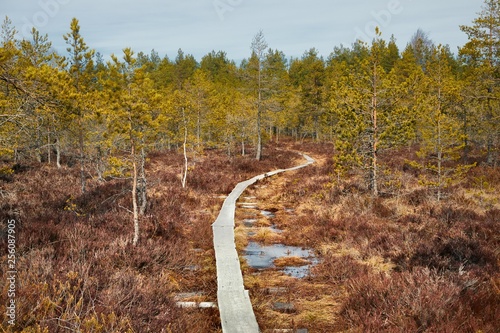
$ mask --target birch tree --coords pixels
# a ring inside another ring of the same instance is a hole
[[[256,71],[256,76],[255,78],[257,86],[256,90],[257,96],[257,100],[256,102],[257,106],[257,125],[257,136],[256,159],[261,161],[262,155],[262,124],[263,102],[263,93],[264,89],[263,82],[263,66],[266,53],[266,50],[268,46],[263,33],[262,30],[255,35],[251,44],[252,56],[252,60],[254,60],[254,64]]]

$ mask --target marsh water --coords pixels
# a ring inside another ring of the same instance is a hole
[[[258,270],[271,269],[275,269],[274,261],[279,258],[293,257],[297,257],[308,260],[310,262],[306,265],[300,266],[288,266],[278,269],[289,276],[299,278],[304,278],[310,274],[310,268],[318,263],[318,259],[314,255],[312,250],[300,247],[293,246],[289,246],[282,244],[278,244],[264,245],[257,242],[251,241],[244,250],[244,257],[250,267]],[[256,218],[242,220],[244,224],[249,229],[247,233],[250,236],[254,235],[257,228],[254,228],[254,224],[258,221]],[[276,216],[273,212],[265,211],[260,211],[260,214],[271,220]],[[262,227],[271,229],[272,232],[278,233],[282,233],[282,230],[278,229],[274,224],[269,227]]]

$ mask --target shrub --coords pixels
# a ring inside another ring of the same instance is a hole
[[[474,313],[469,302],[462,297],[462,287],[455,281],[447,279],[435,271],[424,268],[402,273],[395,273],[389,276],[385,274],[367,274],[348,282],[347,287],[348,297],[343,304],[340,312],[341,324],[343,329],[367,332],[399,332],[403,330],[409,332],[461,332],[466,331],[477,332],[482,330],[486,332],[490,324],[482,324],[481,319],[476,317],[479,313]]]

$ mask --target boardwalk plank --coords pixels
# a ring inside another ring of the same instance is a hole
[[[222,329],[224,333],[258,333],[259,329],[248,292],[244,287],[242,274],[234,237],[234,221],[236,202],[247,187],[264,178],[275,175],[282,172],[296,170],[305,167],[315,161],[307,155],[303,155],[307,163],[289,169],[272,171],[252,178],[237,185],[226,199],[216,220],[212,226],[214,238],[214,244],[217,272],[218,294],[218,305],[221,317]]]

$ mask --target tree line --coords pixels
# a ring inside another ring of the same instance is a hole
[[[498,166],[500,74],[500,0],[485,0],[483,8],[471,25],[459,27],[468,37],[468,42],[455,54],[445,45],[435,45],[425,32],[418,30],[404,49],[400,50],[393,36],[387,41],[378,29],[372,43],[356,42],[349,47],[339,46],[325,59],[313,48],[305,52],[302,57],[288,59],[283,52],[268,47],[263,32],[257,33],[250,45],[248,58],[238,65],[222,51],[212,51],[199,61],[180,50],[173,60],[154,51],[148,54],[125,48],[122,55],[112,55],[108,62],[85,43],[77,18],[71,21],[69,32],[63,36],[67,46],[66,55],[54,52],[49,38],[33,28],[30,39],[16,39],[17,31],[7,17],[2,24],[0,47],[0,158],[5,164],[0,171],[4,175],[12,172],[12,165],[26,161],[35,161],[61,166],[65,164],[79,168],[82,193],[86,191],[86,182],[90,176],[103,181],[110,177],[130,178],[135,226],[146,208],[147,179],[145,165],[148,152],[173,148],[182,149],[185,159],[181,186],[187,186],[190,158],[208,148],[223,148],[231,155],[248,153],[248,145],[255,147],[255,159],[262,159],[262,142],[290,135],[297,140],[309,138],[319,142],[329,141],[335,143],[334,174],[339,176],[355,168],[364,171],[370,189],[376,197],[380,192],[380,152],[406,147],[418,147],[417,157],[409,163],[422,172],[422,183],[435,190],[437,200],[442,199],[444,189],[475,164],[469,158],[473,152],[484,164]]]

